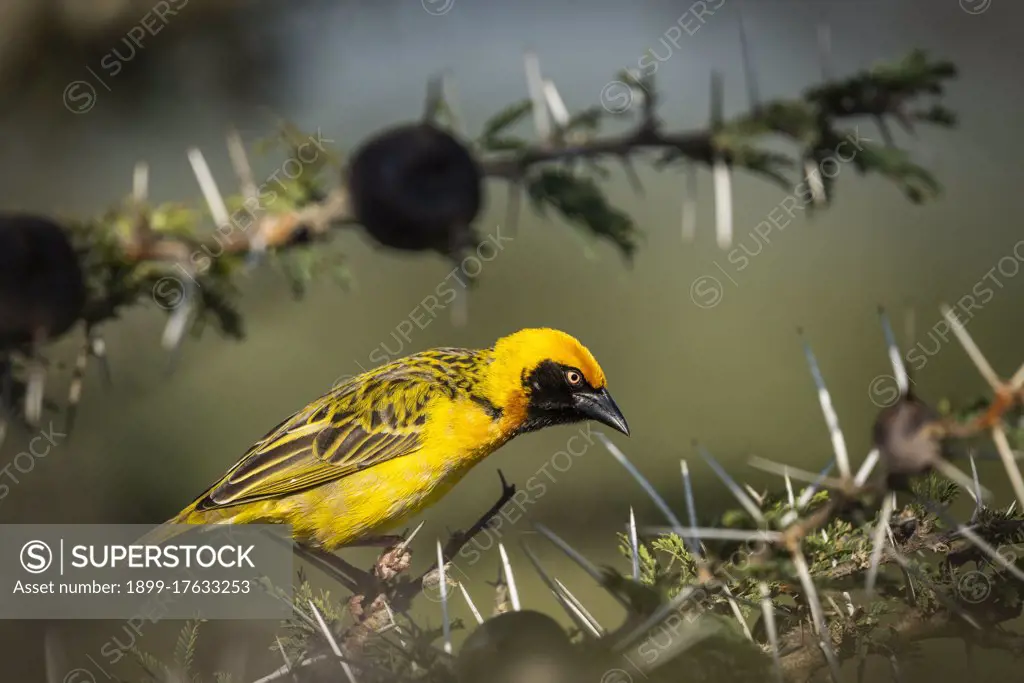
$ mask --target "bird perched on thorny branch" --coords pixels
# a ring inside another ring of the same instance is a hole
[[[515,436],[549,426],[594,420],[628,435],[627,423],[608,391],[604,373],[589,350],[565,332],[544,328],[521,330],[498,341],[488,349],[437,348],[402,358],[348,380],[282,422],[254,445],[226,474],[167,524],[172,525],[223,523],[287,523],[299,544],[326,552],[348,545],[386,545],[402,538],[384,535],[445,495],[471,468]],[[164,525],[145,537],[142,542],[161,542],[184,531],[187,527]]]

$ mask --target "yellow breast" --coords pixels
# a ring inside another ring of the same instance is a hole
[[[310,491],[252,506],[236,518],[236,522],[247,522],[265,519],[291,524],[296,538],[331,550],[354,542],[363,537],[395,531],[411,518],[443,497],[475,465],[506,442],[514,433],[503,415],[501,420],[494,420],[478,405],[468,399],[440,402],[434,406],[424,430],[423,447],[414,453],[387,461]]]

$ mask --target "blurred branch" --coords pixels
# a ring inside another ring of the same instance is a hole
[[[152,300],[170,315],[163,345],[174,351],[188,329],[197,332],[210,320],[227,336],[242,337],[242,320],[236,305],[238,276],[269,254],[283,269],[297,295],[325,269],[346,283],[349,276],[342,254],[317,246],[343,227],[361,226],[372,239],[388,247],[442,253],[456,262],[481,242],[472,227],[481,206],[480,181],[490,178],[510,183],[509,218],[514,223],[523,191],[539,211],[550,209],[593,237],[607,240],[631,260],[642,234],[629,215],[609,203],[599,182],[609,176],[604,162],[621,163],[638,189],[632,158],[656,151],[655,167],[705,165],[713,170],[719,242],[724,249],[732,244],[730,170],[740,167],[818,205],[832,198],[832,176],[823,170],[844,143],[855,147],[848,159],[860,173],[878,173],[896,183],[912,201],[920,201],[941,189],[931,174],[894,146],[876,145],[840,125],[866,115],[881,123],[890,118],[909,127],[916,121],[951,127],[956,117],[940,105],[913,109],[920,97],[942,95],[944,82],[955,75],[955,67],[916,50],[903,60],[810,88],[797,99],[751,102],[753,111],[727,120],[722,113],[721,78],[712,77],[710,124],[702,130],[669,131],[658,115],[660,99],[653,78],[625,73],[615,83],[623,100],[610,101],[607,87],[601,105],[570,113],[552,80],[544,80],[536,57],[527,60],[531,99],[510,104],[487,121],[474,141],[465,139],[441,78],[430,85],[423,121],[379,132],[355,151],[348,163],[319,133],[311,136],[284,122],[272,143],[287,149],[281,168],[257,186],[236,133],[227,138],[241,192],[222,198],[197,149],[189,152],[206,208],[172,203],[149,207],[146,191],[93,218],[71,218],[63,222],[81,258],[87,298],[79,317],[93,341],[99,327],[126,308]],[[532,142],[514,132],[532,111],[540,128]],[[635,118],[625,133],[602,133],[605,122]],[[765,147],[781,136],[796,147],[796,154],[784,154]],[[786,172],[798,167],[805,180],[795,185]],[[20,345],[10,351],[29,352]]]

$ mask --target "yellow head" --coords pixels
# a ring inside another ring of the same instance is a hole
[[[552,424],[564,424],[592,419],[628,435],[628,425],[607,390],[605,374],[590,351],[571,335],[550,328],[522,329],[498,340],[493,347],[493,357],[486,384],[488,397],[497,407],[519,416],[521,422],[516,429],[521,432],[532,431]]]

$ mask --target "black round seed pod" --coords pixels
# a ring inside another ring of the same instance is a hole
[[[540,612],[524,610],[503,613],[487,620],[467,637],[457,657],[455,667],[458,683],[576,683],[577,677],[574,672],[579,668],[568,636],[555,620]]]
[[[0,350],[29,344],[41,333],[48,339],[58,337],[69,329],[81,315],[86,297],[85,285],[79,259],[65,231],[48,218],[16,213],[0,213]]]
[[[470,151],[450,134],[426,122],[393,127],[375,136],[355,151],[348,171],[347,184],[355,217],[378,243],[391,248],[415,251],[432,250],[456,257],[463,249],[477,247],[477,240],[470,226],[481,209],[482,173]]]
[[[904,395],[897,403],[882,410],[876,419],[873,431],[874,444],[879,450],[880,460],[887,473],[889,489],[906,491],[909,477],[927,473],[943,455],[943,443],[931,426],[937,424],[940,418],[936,412],[921,400],[911,395]]]

